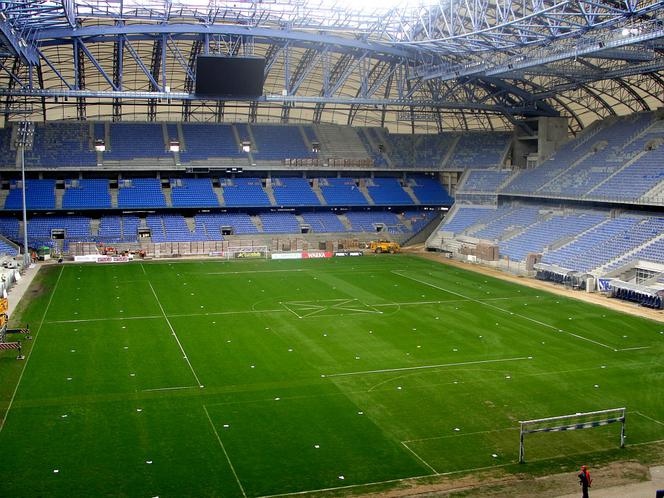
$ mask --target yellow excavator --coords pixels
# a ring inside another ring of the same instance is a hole
[[[400,246],[398,243],[389,241],[371,241],[368,246],[369,250],[377,254],[386,252],[392,254],[400,252]]]

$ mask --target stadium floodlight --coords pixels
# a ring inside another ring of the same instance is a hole
[[[26,198],[26,192],[27,188],[25,174],[25,146],[33,141],[34,129],[34,123],[27,121],[20,121],[18,125],[15,141],[16,146],[19,152],[20,157],[22,181],[22,205],[23,227],[24,236],[23,239],[23,251],[24,249],[23,259],[24,267],[28,267],[31,263],[28,245],[27,205]]]
[[[587,429],[604,426],[617,422],[621,423],[620,443],[620,447],[624,449],[625,443],[625,432],[626,408],[609,409],[583,413],[579,412],[574,414],[522,421],[519,421],[520,427],[519,463],[525,463],[525,443],[524,439],[526,434],[557,432]]]

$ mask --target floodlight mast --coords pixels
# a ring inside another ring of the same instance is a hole
[[[34,124],[28,120],[19,122],[18,132],[16,136],[16,145],[19,152],[21,165],[22,185],[22,197],[23,235],[23,261],[24,267],[28,267],[31,261],[29,252],[28,243],[27,209],[26,194],[25,161],[25,147],[29,140],[31,140],[34,132]]]

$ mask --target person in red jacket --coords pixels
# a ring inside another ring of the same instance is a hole
[[[582,486],[582,498],[589,498],[589,487],[591,487],[592,479],[586,465],[581,466],[581,471],[578,475],[579,481],[579,485]]]

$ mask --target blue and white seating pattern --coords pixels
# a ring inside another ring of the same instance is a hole
[[[28,209],[40,210],[55,209],[55,180],[47,179],[33,180],[29,178],[26,182],[26,204]],[[12,180],[10,183],[10,190],[5,202],[4,209],[22,209],[22,189],[19,182]]]
[[[583,213],[579,214],[574,213],[568,215],[558,216],[536,223],[511,239],[499,243],[500,255],[507,256],[514,261],[523,261],[529,253],[542,253],[545,248],[558,241],[581,233],[604,221],[607,217],[602,214]]]
[[[495,193],[500,185],[506,181],[513,172],[510,170],[497,170],[488,169],[484,170],[470,170],[460,191],[464,192]]]
[[[313,190],[308,179],[293,177],[291,178],[276,178],[272,179],[272,186],[273,192],[277,205],[290,207],[299,206],[313,206],[320,205],[320,201]]]
[[[305,223],[309,225],[312,231],[316,233],[324,233],[326,232],[331,233],[335,232],[339,233],[348,231],[336,214],[328,212],[310,212],[301,214]]]
[[[307,148],[298,126],[278,125],[251,125],[251,130],[256,143],[257,151],[252,152],[254,159],[261,160],[272,160],[295,159],[313,158],[317,155]]]
[[[262,225],[262,229],[263,233],[285,233],[296,234],[301,233],[301,227],[295,215],[287,212],[271,212],[267,213],[261,213],[260,217]]]
[[[25,154],[26,166],[51,168],[62,167],[93,167],[97,164],[95,151],[90,149],[89,128],[88,123],[72,122],[58,122],[56,123],[37,123],[35,129],[32,150],[26,150]]]
[[[62,209],[88,209],[111,208],[111,197],[108,180],[104,179],[81,179],[79,180],[65,180],[65,189],[62,200]]]
[[[205,230],[211,240],[219,240],[215,238],[217,235],[221,237],[222,229],[228,228],[232,229],[232,233],[235,235],[255,234],[260,233],[257,227],[253,222],[250,216],[246,213],[205,213],[196,215],[196,222],[205,227]]]
[[[212,158],[228,157],[231,158],[246,158],[246,153],[242,152],[234,136],[232,125],[190,124],[185,123],[181,125],[182,127],[184,142],[184,150],[181,146],[180,159],[185,162],[196,160],[204,160]]]
[[[402,187],[398,179],[392,178],[375,178],[366,180],[367,189],[375,205],[387,206],[408,205],[412,205],[413,201]]]
[[[110,151],[107,143],[104,155],[104,160],[110,160],[125,161],[140,158],[152,158],[169,157],[170,153],[167,151],[163,136],[161,124],[131,123],[112,123],[110,126]]]
[[[203,208],[219,206],[219,201],[213,189],[211,178],[188,178],[184,179],[170,179],[172,207],[199,207]]]
[[[237,178],[232,180],[222,180],[224,202],[226,206],[243,207],[258,207],[271,205],[269,198],[262,185],[262,180],[259,178]]]
[[[401,222],[396,214],[388,211],[349,211],[346,215],[352,226],[353,231],[362,232],[377,232],[379,227],[386,228],[389,233],[403,233],[407,231],[405,225]]]
[[[422,205],[451,205],[454,201],[454,200],[440,182],[432,178],[421,176],[408,178],[408,183],[411,187],[413,192]]]
[[[119,180],[118,203],[118,207],[123,208],[147,208],[166,207],[166,200],[163,193],[160,180],[153,178],[138,178],[130,180]]]
[[[328,205],[333,206],[357,206],[368,205],[368,201],[360,190],[358,185],[357,180],[349,178],[320,178],[319,183],[320,189]]]

